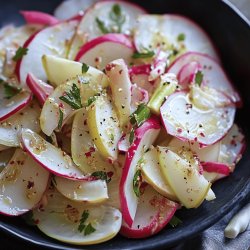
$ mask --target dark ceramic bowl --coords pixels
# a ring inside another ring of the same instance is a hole
[[[69,245],[56,241],[46,236],[36,228],[27,225],[20,219],[0,216],[0,228],[5,234],[12,235],[41,246],[57,249],[110,249],[114,250],[127,249],[159,249],[176,244],[186,239],[194,236],[209,227],[220,219],[234,207],[238,205],[245,199],[249,198],[250,182],[250,152],[248,147],[243,158],[237,166],[236,170],[231,176],[220,181],[212,187],[217,197],[213,202],[205,202],[197,209],[178,211],[178,216],[182,219],[183,223],[175,229],[166,228],[153,237],[141,240],[134,240],[128,239],[118,236],[111,240],[105,243],[86,247]],[[176,13],[188,16],[201,25],[209,34],[218,50],[220,56],[225,70],[240,92],[244,102],[244,107],[237,112],[237,123],[242,127],[248,142],[250,139],[250,70],[249,62],[250,58],[250,23],[228,1],[212,0],[161,0],[149,1],[138,0],[137,3],[144,7],[151,13]],[[10,0],[2,2],[0,10],[0,24],[4,25],[11,22],[20,23],[24,20],[18,14],[18,10],[22,9],[27,10],[38,10],[48,12],[52,12],[57,5],[59,4],[60,0],[43,0],[39,1],[17,0]],[[31,246],[30,249],[35,249],[35,246]]]

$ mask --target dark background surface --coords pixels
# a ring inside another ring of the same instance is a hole
[[[250,137],[250,100],[249,96],[250,90],[250,30],[249,25],[236,15],[229,6],[218,0],[189,0],[159,0],[155,1],[133,1],[139,3],[152,13],[176,13],[185,15],[190,17],[199,23],[208,33],[216,45],[226,71],[239,90],[244,101],[244,108],[237,112],[237,121],[243,129],[246,135],[248,142]],[[188,210],[183,209],[178,212],[178,216],[183,220],[183,224],[175,229],[165,229],[160,233],[154,237],[143,240],[128,240],[119,236],[108,242],[100,245],[78,248],[85,249],[154,249],[160,248],[165,249],[167,245],[179,243],[192,236],[202,231],[220,219],[234,207],[240,207],[249,192],[250,184],[250,152],[248,147],[246,153],[237,168],[234,174],[227,178],[218,182],[213,186],[217,199],[211,202],[205,202],[198,209]],[[51,12],[58,4],[60,0],[45,0],[39,1],[15,0],[1,1],[0,16],[0,24],[6,24],[13,22],[13,19],[17,24],[23,20],[18,14],[18,10],[38,10],[47,12]],[[35,228],[25,225],[21,219],[0,216],[1,226],[7,230],[12,231],[24,238],[31,239],[42,244],[50,244],[54,246],[62,246],[62,249],[77,249],[77,247],[66,245],[50,239],[42,234]],[[0,249],[40,249],[10,236],[2,231],[0,235],[1,243]]]

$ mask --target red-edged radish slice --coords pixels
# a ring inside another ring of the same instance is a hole
[[[153,235],[157,233],[161,230],[166,226],[173,216],[176,210],[179,206],[179,204],[169,200],[155,191],[152,187],[148,186],[144,189],[144,193],[140,196],[136,213],[134,221],[131,227],[127,226],[126,222],[123,222],[120,232],[123,236],[130,238],[145,238]]]
[[[71,152],[74,163],[86,174],[91,174],[96,171],[113,172],[114,170],[112,165],[103,159],[95,145],[90,135],[87,116],[87,111],[83,108],[77,112],[74,118],[72,126],[71,141]]]
[[[36,132],[40,132],[39,119],[40,111],[41,111],[39,106],[37,102],[31,102],[31,104],[22,110],[5,120],[0,122],[0,144],[1,144],[12,147],[19,147],[20,145],[20,139],[19,135],[23,129],[27,128],[31,129]]]
[[[53,180],[53,183],[57,190],[63,195],[71,200],[86,202],[93,204],[102,202],[108,199],[108,194],[107,185],[105,181],[99,180],[87,181],[85,180],[81,181],[71,180],[61,177],[55,176]]]
[[[141,103],[147,104],[149,100],[149,96],[147,90],[144,89],[139,87],[135,84],[134,83],[131,87],[131,112],[133,113]]]
[[[190,83],[194,82],[195,76],[198,71],[202,71],[202,67],[200,63],[195,61],[192,61],[192,62],[185,64],[180,70],[177,75],[178,82],[181,86],[183,90],[189,89],[188,88]]]
[[[233,170],[235,166],[241,158],[243,154],[246,147],[246,145],[245,138],[240,129],[236,124],[234,124],[226,136],[222,139],[221,143],[221,147],[218,162],[220,162],[226,164]]]
[[[0,174],[5,167],[6,167],[13,155],[16,149],[11,147],[11,148],[8,147],[0,151]]]
[[[134,52],[134,48],[133,44],[130,39],[126,36],[122,34],[107,34],[96,38],[88,42],[82,46],[76,56],[75,60],[81,62],[88,64],[99,69],[103,69],[108,63],[116,59],[122,58],[128,65]]]
[[[28,87],[29,87],[32,92],[36,97],[41,105],[45,105],[44,104],[49,95],[52,94],[52,93],[54,89],[52,86],[46,83],[41,80],[37,79],[33,74],[28,74],[26,79],[26,83]]]
[[[221,108],[217,108],[204,111],[192,105],[186,92],[176,92],[167,98],[166,102],[163,105],[160,110],[163,123],[168,133],[185,141],[196,141],[202,145],[200,146],[206,146],[211,145],[215,143],[221,139],[228,131],[232,126],[236,110],[234,106],[227,107]]]
[[[87,10],[90,6],[100,0],[65,0],[67,1],[63,1],[54,11],[54,16],[59,19],[62,20],[68,19],[73,17],[78,14]]]
[[[123,59],[119,59],[113,61],[106,66],[106,73],[110,80],[110,85],[112,93],[112,98],[116,107],[118,114],[119,120],[122,127],[127,126],[129,122],[129,117],[131,113],[131,107],[130,109],[131,99],[131,84],[130,80],[127,66]]]
[[[49,14],[43,12],[37,11],[20,11],[20,13],[23,17],[25,20],[27,24],[42,25],[53,25],[59,22],[55,17]]]
[[[82,203],[69,200],[56,191],[50,190],[47,194],[48,203],[44,208],[35,210],[33,212],[33,219],[38,222],[37,225],[40,230],[51,238],[64,242],[79,245],[88,245],[100,243],[108,240],[114,237],[119,231],[121,226],[122,218],[121,214],[119,210],[108,206],[88,206]],[[94,228],[90,234],[86,227]],[[83,224],[86,226],[84,231]],[[81,223],[81,218],[83,222]],[[84,218],[86,218],[84,222]]]
[[[219,64],[213,59],[207,55],[199,53],[192,52],[188,52],[181,56],[173,62],[170,66],[167,71],[178,75],[183,67],[184,66],[190,63],[196,62],[196,63],[200,64],[202,68],[203,78],[202,86],[207,86],[213,88],[226,95],[230,98],[232,102],[237,103],[242,102],[239,95],[223,70]]]
[[[61,57],[66,57],[66,54],[69,42],[72,38],[78,21],[73,20],[69,21],[61,22],[55,25],[43,29],[30,37],[25,43],[23,47],[28,49],[27,54],[21,58],[17,63],[15,71],[20,82],[24,85],[26,84],[26,80],[28,73],[33,73],[39,79],[43,81],[47,80],[46,74],[43,68],[41,59],[44,54],[51,55],[55,55]]]
[[[135,217],[137,206],[138,198],[135,193],[133,189],[133,180],[136,172],[138,160],[142,157],[144,152],[149,148],[157,137],[160,130],[160,123],[156,117],[153,117],[144,122],[142,126],[135,130],[134,141],[128,150],[122,174],[120,185],[121,212],[124,220],[127,225],[132,226]]]
[[[21,135],[22,143],[24,147],[30,156],[43,167],[48,170],[52,173],[56,175],[75,180],[84,180],[88,179],[79,169],[72,161],[69,155],[68,155],[60,149],[51,144],[45,140],[40,136],[34,132],[30,130],[23,130]]]
[[[179,52],[185,51],[192,51],[206,53],[216,59],[218,58],[217,54],[209,38],[201,28],[195,23],[191,20],[186,17],[178,15],[167,14],[165,15],[141,15],[138,20],[135,32],[135,45],[138,51],[143,51],[143,49],[160,49],[164,51],[173,50],[179,50]]]
[[[159,155],[159,161],[163,177],[174,192],[180,202],[187,208],[195,208],[199,206],[203,201],[206,197],[211,185],[204,177],[204,176],[199,173],[196,168],[190,164],[188,160],[182,158],[178,155],[171,151],[165,147],[158,147]]]
[[[7,215],[14,216],[20,215],[30,210],[38,204],[42,197],[47,187],[49,178],[49,172],[42,168],[30,157],[20,149],[17,149],[10,161],[3,171],[0,174],[0,212]]]
[[[205,162],[201,163],[201,164],[204,170],[205,171],[209,173],[216,173],[221,174],[227,176],[230,174],[230,167],[229,169],[228,165],[222,163],[214,162]]]
[[[32,93],[28,92],[29,91],[22,90],[11,98],[6,98],[5,95],[5,85],[1,84],[0,85],[0,121],[2,121],[10,117],[18,112],[22,109],[29,105],[32,99]]]
[[[118,150],[121,152],[127,152],[130,145],[129,142],[129,134],[123,134],[119,141],[118,142]]]
[[[158,154],[156,148],[152,147],[150,147],[149,151],[144,154],[142,159],[143,159],[141,164],[140,165],[142,171],[142,175],[148,184],[149,184],[158,192],[162,195],[172,200],[177,200],[177,198],[173,191],[171,189],[166,183],[162,176],[159,164],[159,159]]]

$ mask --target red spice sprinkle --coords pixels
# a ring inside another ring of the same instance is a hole
[[[92,153],[95,152],[95,148],[94,147],[90,147],[89,151],[85,153],[86,158],[87,157],[91,157]]]
[[[59,108],[64,108],[64,107],[63,103],[59,103]],[[64,93],[64,95],[65,95],[65,94]]]
[[[114,172],[110,171],[111,172],[107,172],[107,175],[110,179],[114,174]]]
[[[84,120],[84,124],[86,127],[87,123],[87,119]]]
[[[115,64],[108,64],[106,67],[106,71],[110,71],[111,69],[115,67]]]
[[[122,68],[119,72],[120,75],[123,71]]]
[[[201,131],[200,136],[205,137],[204,132],[203,134]]]
[[[177,133],[182,133],[182,129],[180,128],[178,128],[177,131]]]

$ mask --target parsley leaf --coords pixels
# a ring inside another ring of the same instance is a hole
[[[4,94],[6,99],[9,99],[13,97],[19,93],[20,93],[21,89],[19,88],[17,88],[8,84],[9,83],[4,82]],[[2,79],[1,82],[2,84]]]
[[[69,105],[74,109],[78,109],[82,108],[81,98],[80,94],[80,90],[75,83],[74,85],[73,83],[72,89],[68,92],[67,92],[62,96],[58,98],[63,101]]]
[[[135,125],[139,127],[150,117],[150,109],[144,104],[140,104],[137,108],[137,110],[133,113],[130,115],[130,121],[133,126],[135,126]]]
[[[184,33],[180,33],[177,38],[178,41],[180,42],[185,40],[185,38],[186,38]]]
[[[175,227],[182,223],[182,222],[178,217],[174,215],[171,219],[169,223],[172,227]]]
[[[136,196],[138,197],[140,196],[140,192],[141,176],[141,170],[137,170],[133,178],[133,189]]]
[[[90,97],[89,97],[87,101],[87,105],[85,106],[90,106],[92,103],[96,101],[96,96],[92,96]]]
[[[109,15],[110,15],[110,19],[115,22],[115,25],[116,23],[118,29],[117,32],[120,33],[121,33],[121,27],[123,23],[124,23],[126,18],[125,19],[125,15],[122,14],[121,8],[119,4],[114,4],[112,7],[112,8]]]
[[[15,56],[11,59],[14,60],[16,62],[20,60],[23,56],[27,54],[28,50],[28,48],[19,47],[17,50]]]
[[[129,135],[129,141],[130,145],[133,143],[135,134],[134,133],[134,129],[133,127]]]
[[[140,59],[151,58],[155,55],[154,51],[151,51],[147,49],[147,50],[144,51],[146,52],[135,52],[132,56],[133,59]]]
[[[90,175],[98,179],[106,181],[108,184],[111,180],[111,176],[110,178],[107,173],[103,171],[98,171],[94,172]]]
[[[86,73],[88,71],[89,67],[87,64],[83,63],[82,64],[82,73]]]
[[[91,224],[90,222],[86,227],[84,231],[84,234],[85,236],[90,234],[96,231],[96,230]]]
[[[95,20],[97,24],[98,27],[103,34],[105,34],[110,33],[109,29],[105,26],[104,22],[102,21],[98,18],[95,19]]]
[[[62,126],[63,120],[63,112],[61,108],[59,108],[59,115],[58,128],[60,130]]]
[[[81,232],[83,231],[86,226],[84,223],[85,223],[89,216],[89,212],[88,210],[84,210],[82,214],[78,228],[78,231]]]
[[[201,86],[201,84],[203,80],[203,76],[204,76],[202,72],[200,71],[198,71],[195,76],[195,83],[200,86]]]

